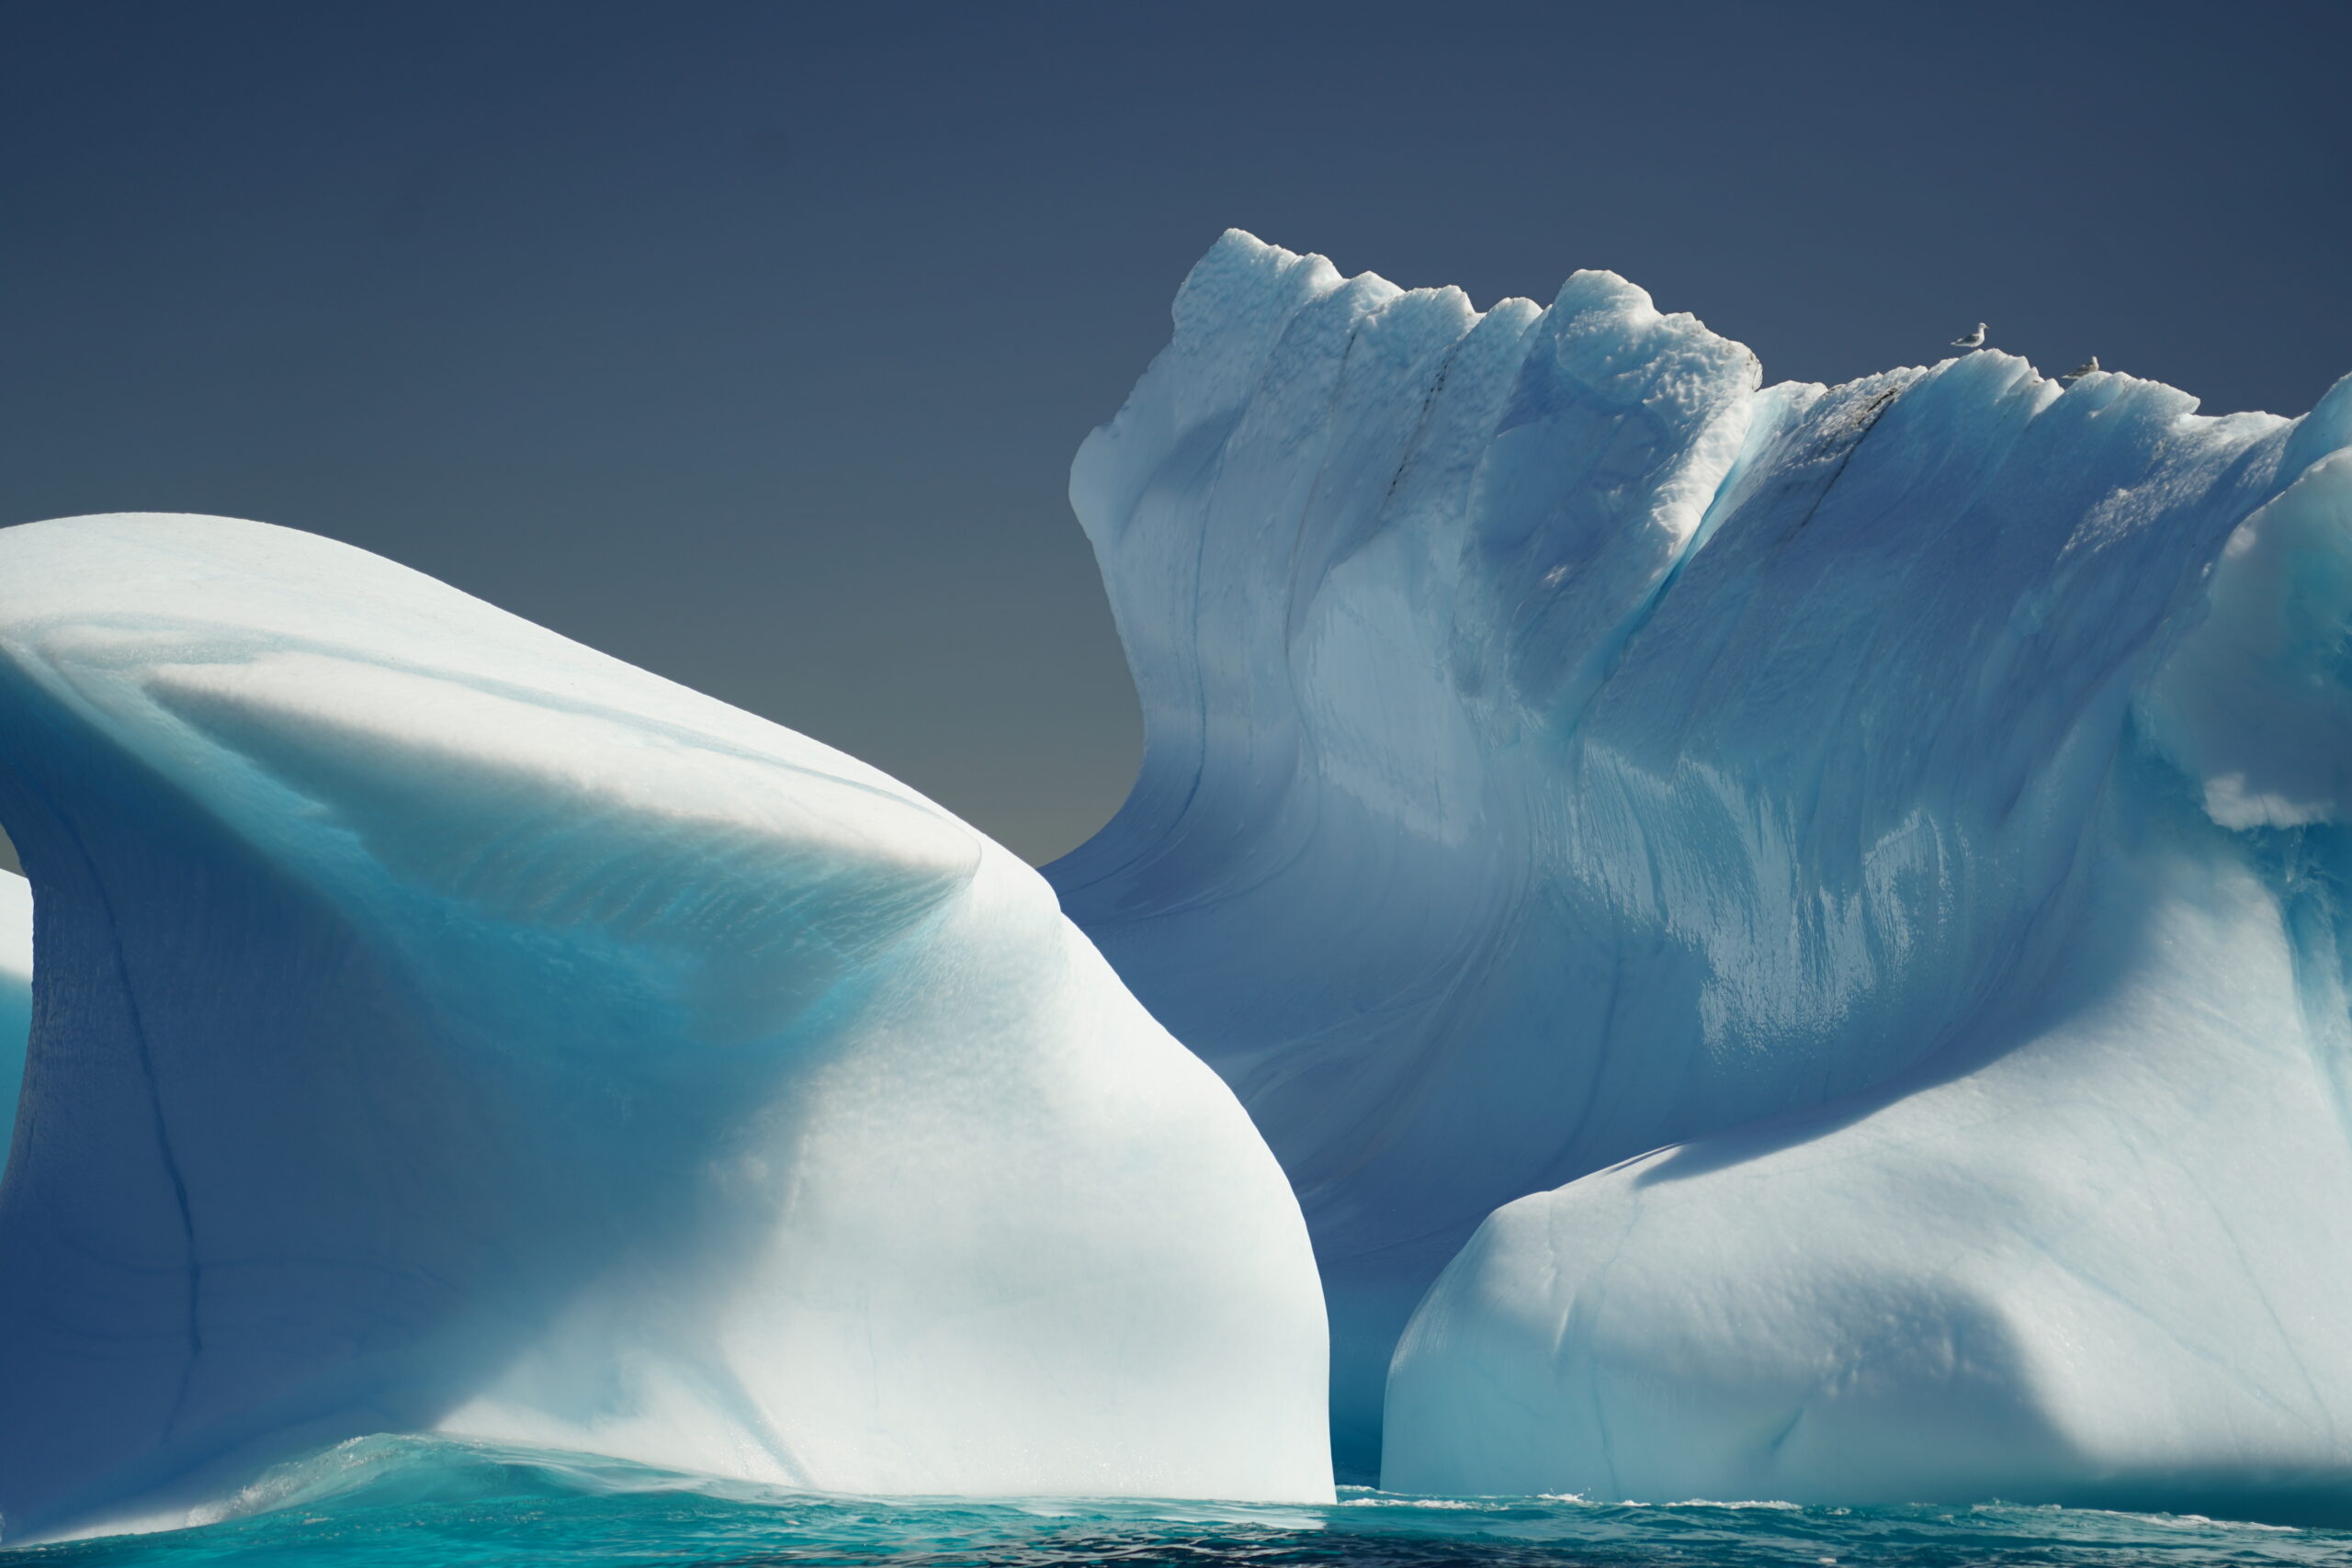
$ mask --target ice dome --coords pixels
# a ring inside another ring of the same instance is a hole
[[[1323,1309],[1306,1233],[1282,1173],[1226,1087],[1147,1016],[1027,866],[906,786],[819,743],[625,665],[362,551],[289,530],[218,518],[117,514],[0,531],[0,814],[34,888],[36,1018],[0,1212],[0,1499],[10,1540],[173,1523],[277,1457],[365,1432],[446,1432],[802,1487],[858,1492],[1327,1498]]]

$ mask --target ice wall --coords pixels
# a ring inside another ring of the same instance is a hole
[[[820,745],[595,653],[390,563],[311,536],[224,519],[113,515],[0,532],[0,814],[38,891],[38,1015],[0,1220],[0,1498],[9,1539],[167,1522],[288,1449],[374,1430],[446,1430],[797,1485],[870,1493],[1077,1493],[1310,1499],[1328,1495],[1322,1307],[1303,1224],[1279,1169],[1227,1089],[1150,1020],[1016,859],[899,784]]]
[[[2337,447],[2352,440],[2352,392],[2341,387],[2307,420],[2199,417],[2180,391],[2112,374],[2063,387],[1991,351],[1844,385],[1762,387],[1754,357],[1608,274],[1577,274],[1549,309],[1394,287],[1228,233],[1185,283],[1170,346],[1074,466],[1071,496],[1101,559],[1148,717],[1143,776],[1115,821],[1047,874],[1138,996],[1239,1091],[1301,1191],[1333,1309],[1335,1441],[1352,1469],[1374,1462],[1390,1350],[1424,1291],[1474,1234],[1396,1355],[1385,1478],[1405,1488],[1855,1499],[2037,1495],[2321,1495],[2348,1472],[2333,1413],[2352,1416],[2352,1350],[2333,1327],[2352,1258],[2340,1077],[2348,1039],[2336,908],[2352,721],[2343,684],[2352,566]]]

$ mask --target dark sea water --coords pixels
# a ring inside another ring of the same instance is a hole
[[[2218,1522],[2200,1517],[1999,1506],[1842,1510],[1760,1504],[1590,1505],[1572,1498],[1439,1499],[1347,1489],[1334,1507],[1042,1500],[988,1502],[818,1497],[671,1474],[612,1461],[435,1439],[380,1438],[357,1440],[274,1472],[206,1524],[175,1531],[0,1551],[0,1565],[596,1565],[1005,1564],[1026,1568],[1068,1564],[1675,1564],[1746,1565],[2177,1564],[2345,1564],[2352,1568],[2352,1533]]]

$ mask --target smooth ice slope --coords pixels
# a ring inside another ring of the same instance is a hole
[[[859,1492],[1326,1496],[1322,1310],[1304,1228],[1279,1169],[1223,1085],[1147,1017],[1025,866],[879,772],[342,545],[254,523],[113,515],[0,532],[0,813],[38,891],[38,1020],[0,1221],[0,1497],[10,1540],[133,1522],[169,1523],[276,1454],[363,1431],[435,1429],[791,1484]]]
[[[1148,716],[1144,774],[1114,823],[1048,874],[1139,997],[1234,1084],[1299,1186],[1333,1306],[1337,1437],[1344,1461],[1371,1462],[1391,1347],[1426,1286],[1501,1203],[1415,1318],[1387,1387],[1387,1485],[1635,1497],[2206,1499],[2268,1509],[2352,1505],[2352,1180],[2342,1080],[2352,1054],[2338,903],[2352,803],[2352,388],[2296,425],[2261,414],[2200,420],[2183,393],[2115,374],[2063,388],[1996,352],[1844,385],[1762,387],[1754,356],[1608,274],[1577,274],[1549,310],[1396,288],[1230,233],[1179,296],[1174,341],[1075,465],[1071,493],[1102,561]]]

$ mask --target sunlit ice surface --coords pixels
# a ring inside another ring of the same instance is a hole
[[[1046,874],[1138,998],[1237,1089],[1300,1193],[1332,1313],[1334,1441],[1343,1476],[1411,1492],[1776,1498],[1844,1506],[1987,1499],[2301,1520],[2352,1518],[2352,1374],[2336,1305],[2352,1291],[2352,381],[2301,417],[2200,414],[2190,393],[2120,372],[2052,378],[1993,346],[1830,387],[1767,382],[1756,355],[1609,272],[1575,273],[1548,305],[1399,287],[1231,232],[1178,294],[1170,344],[1074,464],[1070,496],[1100,558],[1148,720],[1145,767],[1119,818]]]

